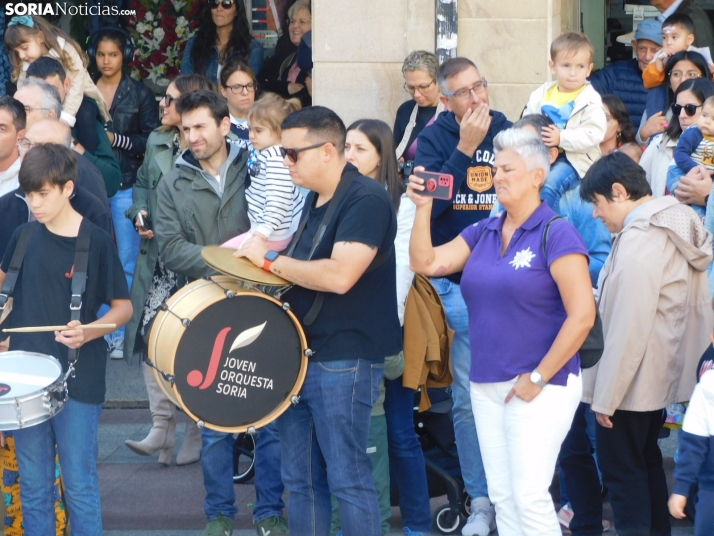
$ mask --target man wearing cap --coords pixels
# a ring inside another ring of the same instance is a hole
[[[651,5],[659,10],[661,13],[658,17],[659,22],[664,22],[671,14],[686,14],[691,18],[694,24],[694,28],[695,38],[693,46],[698,48],[705,47],[709,47],[710,51],[714,52],[714,31],[710,19],[701,7],[697,6],[693,0],[650,0]]]
[[[608,65],[591,76],[589,80],[600,95],[613,94],[621,98],[629,112],[632,123],[637,127],[646,108],[647,92],[643,83],[642,72],[652,60],[662,45],[661,28],[662,22],[652,19],[645,19],[639,23],[636,31],[617,37],[618,42],[626,43],[631,42],[635,57]]]

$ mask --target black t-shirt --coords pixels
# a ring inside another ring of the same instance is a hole
[[[400,105],[397,112],[393,131],[395,143],[395,147],[398,147],[401,142],[407,127],[416,102],[412,100],[409,100]],[[418,135],[435,115],[437,106],[430,106],[428,107],[419,107],[417,114],[416,123],[404,151],[406,152]]]
[[[39,223],[31,236],[13,295],[14,299],[11,317],[11,327],[62,325],[70,321],[71,277],[74,261],[76,237],[63,237],[52,233],[43,225]],[[96,320],[98,311],[101,305],[115,299],[130,299],[124,272],[112,239],[106,232],[92,224],[87,273],[86,289],[83,296],[80,320],[83,325]],[[68,379],[69,397],[84,403],[101,404],[105,398],[106,344],[102,337],[82,345],[76,367],[76,377]],[[10,350],[21,350],[43,353],[59,359],[66,372],[68,365],[68,347],[55,341],[53,332],[41,333],[13,333],[10,339]],[[2,271],[7,273],[18,239],[26,224],[19,227],[11,238],[2,261]]]
[[[330,258],[335,242],[355,242],[378,247],[377,255],[391,251],[385,262],[372,271],[365,273],[345,295],[324,292],[324,301],[319,314],[311,326],[303,326],[309,346],[315,353],[312,361],[329,361],[360,358],[377,359],[398,353],[402,349],[401,330],[397,312],[395,255],[393,247],[397,226],[396,217],[392,202],[384,188],[374,180],[361,176],[354,180],[333,215],[332,219],[311,260]],[[310,218],[292,256],[297,259],[307,259],[314,236],[330,203],[317,208],[306,207],[304,217]],[[314,302],[317,292],[296,285],[283,296],[301,322]],[[349,164],[346,169],[355,169]]]

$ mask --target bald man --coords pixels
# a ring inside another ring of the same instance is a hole
[[[55,119],[44,118],[35,121],[28,126],[24,137],[20,141],[21,153],[26,153],[33,145],[47,143],[56,143],[71,148],[72,136],[70,127],[65,123]],[[110,210],[105,183],[98,168],[82,154],[75,153],[78,163],[78,174],[75,184],[95,196],[109,212]]]

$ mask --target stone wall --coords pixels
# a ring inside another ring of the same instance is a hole
[[[359,118],[368,117],[380,118],[391,125],[398,106],[410,97],[402,88],[401,65],[407,54],[415,49],[435,50],[435,0],[313,0],[313,14],[314,102],[336,110],[347,124]],[[504,112],[511,119],[518,119],[531,91],[550,78],[548,65],[550,41],[561,32],[561,0],[458,0],[459,16],[458,54],[473,59],[489,82],[492,107]],[[575,9],[580,3],[576,0],[562,0],[567,10]],[[575,18],[568,11],[564,26],[568,27]]]

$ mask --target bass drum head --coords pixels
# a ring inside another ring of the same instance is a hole
[[[234,297],[228,298],[217,285],[209,281],[196,281],[183,289],[187,292],[181,296],[177,293],[169,303],[169,311],[162,312],[162,318],[157,317],[150,343],[156,340],[156,350],[173,355],[172,367],[158,366],[175,377],[172,393],[189,416],[213,430],[231,433],[245,432],[251,427],[259,428],[273,421],[289,407],[291,398],[301,388],[307,369],[307,359],[303,354],[306,347],[304,334],[292,313],[284,310],[280,302],[262,293],[236,290]],[[219,276],[213,279],[223,287],[235,286]],[[187,327],[171,312],[174,308],[179,316],[191,320]]]

